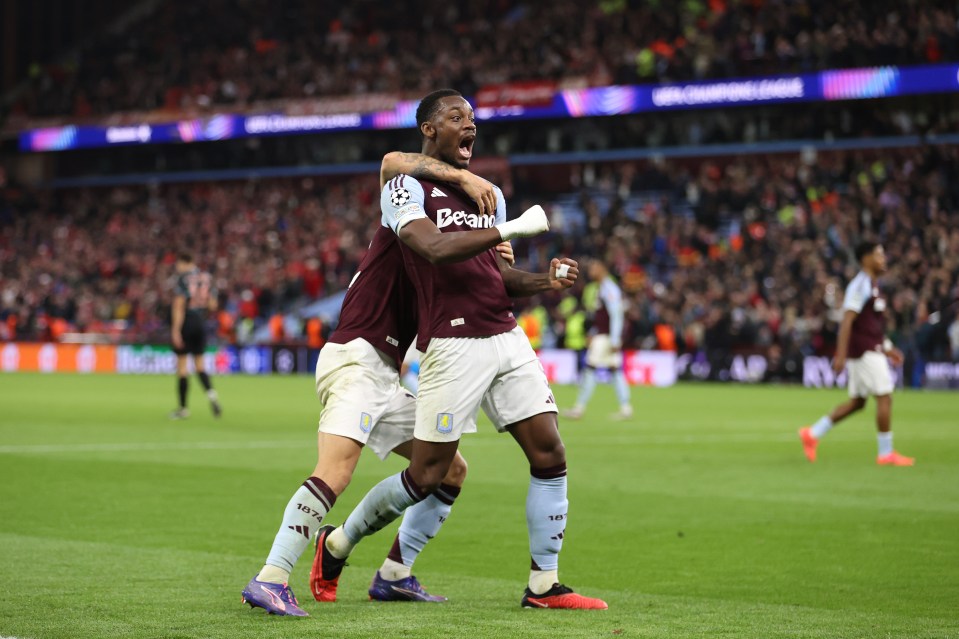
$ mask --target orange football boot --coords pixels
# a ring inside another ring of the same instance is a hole
[[[803,445],[805,455],[810,462],[816,462],[818,440],[813,436],[810,427],[803,427],[798,432]]]
[[[314,598],[320,602],[335,602],[339,577],[346,562],[345,559],[337,559],[326,549],[326,539],[335,527],[327,525],[321,528],[317,534],[316,551],[310,574],[310,585]]]
[[[521,606],[525,608],[577,609],[605,610],[609,607],[606,602],[600,599],[587,597],[578,594],[566,586],[556,583],[550,590],[540,595],[533,594],[528,587],[521,601]]]
[[[897,452],[894,451],[886,455],[881,455],[877,457],[877,465],[900,466],[915,466],[915,459],[901,455]]]

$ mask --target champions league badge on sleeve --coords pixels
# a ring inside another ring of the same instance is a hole
[[[411,198],[411,193],[406,189],[401,187],[393,190],[390,194],[390,201],[393,206],[399,208],[405,205]]]

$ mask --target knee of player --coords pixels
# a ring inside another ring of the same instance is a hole
[[[566,464],[565,447],[561,440],[557,438],[555,442],[538,447],[530,456],[530,465],[532,469],[544,469],[551,468]]]
[[[457,454],[450,466],[443,481],[444,484],[460,487],[464,484],[468,468],[466,461],[461,455]]]
[[[352,473],[343,471],[325,469],[317,467],[311,475],[321,480],[338,496],[342,494],[348,486],[352,478]]]
[[[412,466],[409,469],[409,475],[421,492],[425,495],[431,494],[437,490],[443,481],[448,470],[434,465],[423,468],[419,468]]]
[[[853,409],[857,411],[863,409],[866,404],[866,398],[859,397],[854,399],[853,404]]]

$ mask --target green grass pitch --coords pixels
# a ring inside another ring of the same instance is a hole
[[[421,556],[414,571],[429,588],[452,598],[448,604],[378,604],[367,601],[366,587],[394,538],[392,528],[360,544],[342,578],[338,604],[313,603],[307,584],[309,551],[291,581],[310,619],[274,618],[240,605],[240,591],[265,558],[286,502],[314,465],[315,426],[319,411],[310,377],[216,378],[226,416],[214,422],[195,381],[191,387],[193,418],[181,423],[165,419],[175,396],[171,377],[0,375],[0,636],[24,638],[187,637],[470,637],[756,637],[959,637],[959,394],[904,392],[895,397],[894,422],[897,449],[919,460],[914,468],[877,468],[871,407],[834,430],[820,448],[820,462],[810,466],[803,457],[795,431],[841,401],[842,392],[725,385],[683,385],[668,389],[634,389],[635,419],[631,424],[607,421],[615,405],[610,388],[601,386],[586,420],[561,423],[570,465],[570,519],[561,564],[561,579],[583,593],[604,597],[611,607],[605,612],[521,610],[519,604],[528,569],[524,506],[529,471],[516,444],[485,424],[461,444],[471,469],[464,491],[443,531]],[[400,460],[379,461],[366,452],[353,482],[327,520],[338,524],[373,482],[402,468]],[[557,388],[560,406],[569,405],[575,389]]]

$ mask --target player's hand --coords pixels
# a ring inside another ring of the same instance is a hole
[[[886,353],[887,357],[894,366],[901,366],[904,362],[904,356],[903,352],[899,349],[894,347]]]
[[[515,266],[515,256],[510,242],[506,241],[499,244],[495,247],[496,250],[503,259],[511,266]]]
[[[549,275],[550,283],[552,290],[563,290],[572,287],[578,277],[578,263],[574,260],[567,258],[553,258],[551,261]]]
[[[184,344],[182,337],[180,333],[175,332],[171,334],[171,338],[172,344],[175,349],[179,350],[183,348]]]
[[[505,242],[515,238],[528,237],[532,237],[541,233],[549,230],[549,223],[545,210],[539,205],[534,205],[528,209],[516,219],[498,224],[494,227],[499,230],[501,237]]]
[[[832,368],[834,373],[839,374],[845,369],[846,363],[846,357],[837,355],[834,359],[832,364]]]
[[[465,170],[462,173],[462,179],[460,185],[464,191],[478,206],[481,215],[486,214],[495,215],[497,204],[497,198],[494,186],[488,181]]]

